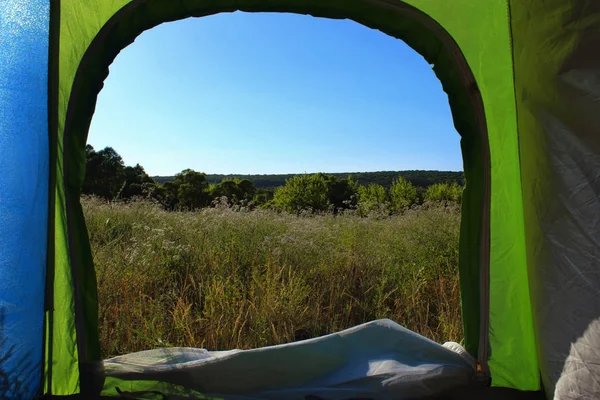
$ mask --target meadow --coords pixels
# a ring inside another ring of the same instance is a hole
[[[458,205],[426,203],[396,215],[370,215],[366,217],[347,212],[336,215],[324,213],[285,214],[270,210],[246,210],[225,205],[188,212],[165,211],[149,201],[110,202],[92,197],[83,197],[82,201],[91,243],[98,283],[100,337],[103,357],[166,346],[190,346],[218,350],[259,347],[316,337],[379,318],[389,318],[410,329],[437,341],[462,341],[462,330],[458,273],[458,245],[460,214]]]

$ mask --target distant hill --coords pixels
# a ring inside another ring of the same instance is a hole
[[[374,183],[389,187],[394,179],[400,175],[409,181],[415,186],[424,187],[437,183],[448,182],[453,182],[464,183],[464,175],[462,171],[413,170],[406,171],[389,171],[341,173],[329,173],[340,178],[351,176],[362,185],[366,185]],[[207,174],[207,181],[210,183],[218,183],[227,178],[231,178],[246,179],[250,181],[258,188],[274,188],[285,185],[285,180],[297,174],[246,175],[234,174],[229,175],[213,174]],[[154,176],[153,179],[157,182],[161,184],[165,182],[174,180],[174,176]]]

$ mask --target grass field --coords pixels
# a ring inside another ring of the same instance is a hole
[[[457,206],[427,206],[391,217],[360,217],[353,215],[311,215],[297,216],[267,211],[237,211],[223,206],[194,212],[167,212],[148,202],[109,203],[93,198],[83,198],[83,203],[98,279],[101,347],[104,357],[163,346],[189,346],[213,349],[251,348],[315,337],[379,318],[389,318],[436,341],[462,340],[462,332],[457,264],[460,214]]]

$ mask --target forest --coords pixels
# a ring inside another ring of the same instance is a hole
[[[386,171],[364,172],[353,172],[331,173],[328,174],[340,179],[351,177],[359,184],[365,186],[372,183],[389,188],[395,179],[399,176],[403,177],[417,187],[426,187],[438,183],[449,183],[456,182],[461,185],[464,183],[464,174],[460,171],[413,170],[408,170],[404,171]],[[224,180],[238,179],[251,181],[256,188],[273,189],[285,185],[286,180],[292,178],[296,174],[256,174],[252,175],[234,174],[227,175],[219,174],[207,174],[206,179],[209,184],[217,184]],[[152,178],[158,183],[162,184],[168,181],[172,181],[176,178],[173,176],[153,176]]]
[[[186,169],[171,177],[150,177],[141,165],[126,166],[121,156],[111,146],[97,151],[89,144],[86,149],[87,158],[85,178],[82,188],[82,194],[95,196],[108,200],[125,200],[135,198],[145,198],[159,204],[166,210],[186,210],[190,211],[213,206],[220,203],[251,209],[271,209],[292,213],[307,212],[330,212],[336,214],[341,211],[352,210],[363,216],[375,212],[392,214],[429,201],[460,202],[464,180],[462,172],[434,171],[396,171],[349,173],[333,173],[266,175],[210,175],[190,169]]]

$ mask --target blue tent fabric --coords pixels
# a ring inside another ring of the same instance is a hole
[[[6,386],[0,381],[0,398],[32,398],[40,391],[41,371],[47,235],[49,157],[47,103],[48,105],[48,60],[49,2],[45,0],[1,0],[0,5],[0,148],[2,152],[0,159],[0,217],[3,227],[0,231],[0,344],[0,372],[8,378]]]

